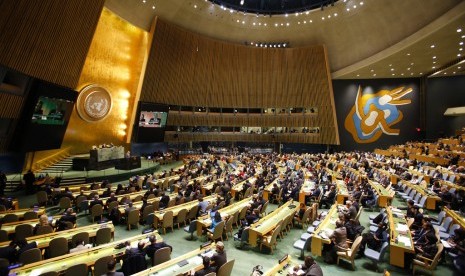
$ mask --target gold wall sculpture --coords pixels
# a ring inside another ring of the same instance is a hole
[[[249,115],[228,117],[220,114],[197,115],[189,114],[170,114],[167,125],[218,126],[272,126],[280,127],[293,126],[311,126],[320,127],[321,131],[320,135],[301,139],[306,143],[339,144],[333,94],[325,47],[321,45],[296,48],[261,48],[228,43],[211,39],[182,29],[162,20],[158,19],[154,33],[140,98],[143,101],[185,106],[239,108],[268,108],[272,107],[289,108],[314,106],[319,109],[318,115],[284,118],[280,116],[272,117],[265,115]],[[195,142],[212,136],[191,135]],[[164,140],[171,141],[170,135],[166,135]],[[222,139],[217,137],[210,139]]]
[[[111,94],[113,105],[111,112],[105,119],[97,122],[86,122],[79,117],[76,111],[73,112],[63,141],[62,148],[69,147],[72,154],[79,153],[87,153],[93,145],[105,144],[111,143],[125,146],[128,131],[133,123],[132,113],[137,104],[136,99],[144,58],[146,54],[148,33],[126,22],[108,10],[104,9],[97,27],[77,88],[79,90],[89,84],[97,84],[107,89]]]

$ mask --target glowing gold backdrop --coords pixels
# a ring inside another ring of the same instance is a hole
[[[98,84],[108,90],[112,96],[113,106],[109,115],[104,119],[98,122],[90,123],[83,120],[79,117],[76,111],[73,112],[64,140],[62,148],[70,147],[70,153],[87,153],[92,146],[104,143],[112,143],[116,145],[125,145],[129,127],[132,125],[131,118],[132,111],[136,106],[136,102],[139,80],[147,47],[148,33],[126,22],[108,10],[104,8],[99,22],[79,81],[78,90],[89,84]]]

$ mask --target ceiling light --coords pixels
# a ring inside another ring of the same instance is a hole
[[[267,26],[267,23],[264,23],[264,26]]]
[[[374,69],[369,70],[372,72],[374,72]]]
[[[355,5],[353,5],[353,7],[355,10],[357,6]]]
[[[194,5],[194,8],[197,8],[197,5]]]
[[[435,45],[434,44],[429,47],[434,48],[435,48]]]
[[[289,26],[291,24],[287,23],[286,22],[286,26]]]
[[[361,3],[360,1],[360,5],[363,5],[364,4],[363,0]]]
[[[242,21],[242,24],[245,24],[245,21]]]
[[[433,56],[433,59],[436,59],[436,56]]]
[[[241,21],[238,19],[237,22],[238,23]]]
[[[453,73],[454,74],[456,74],[455,70]]]
[[[435,69],[437,67],[433,66],[432,69]]]
[[[304,25],[305,24],[308,22],[304,21]]]
[[[411,67],[407,68],[408,72],[411,68],[409,68]]]
[[[458,55],[457,53],[457,57],[460,57],[461,56],[460,52]]]
[[[460,28],[458,28],[457,31],[459,33],[463,30]]]
[[[407,56],[410,56],[412,54],[408,53],[407,52]]]
[[[402,76],[404,76],[404,73],[401,73]]]
[[[376,74],[373,74],[373,76],[376,76]]]
[[[348,11],[350,11],[350,8],[345,9]]]
[[[253,23],[254,27],[256,24],[254,21]]]
[[[278,25],[278,23],[275,23],[275,27],[279,26]]]
[[[463,51],[463,48],[460,48],[459,51]]]
[[[394,71],[394,68],[391,68],[391,71]]]
[[[413,75],[413,73],[409,74],[412,75]]]
[[[288,14],[285,14],[285,17],[288,17]]]
[[[436,64],[436,61],[433,61],[433,64]]]
[[[463,45],[465,43],[461,42],[460,41],[459,45]]]
[[[413,61],[410,65],[414,65]]]
[[[358,77],[361,75],[357,74],[357,78]]]
[[[143,3],[146,3],[146,0],[143,0]]]
[[[448,73],[446,72],[442,73],[445,75]]]
[[[461,38],[465,38],[465,35],[462,35]]]
[[[392,76],[395,76],[395,73],[392,73]]]
[[[336,13],[334,13],[334,16],[337,17],[339,15]]]
[[[153,11],[155,8],[154,4],[152,7]]]

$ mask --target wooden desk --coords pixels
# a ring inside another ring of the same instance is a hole
[[[185,209],[188,211],[199,204],[199,200],[194,200],[192,201],[178,205],[158,211],[155,212],[155,216],[157,217],[160,222],[163,221],[163,215],[168,211],[173,211],[173,217],[176,217],[180,210]],[[202,200],[215,204],[217,200],[217,195],[212,195],[210,196],[206,197]]]
[[[142,196],[142,198],[147,191],[145,190],[143,191],[130,193],[128,194],[118,195],[114,197],[116,197],[118,202],[123,198],[125,197],[129,197],[132,201],[133,200],[137,197],[140,196]],[[107,204],[107,200],[111,197],[105,197],[101,198],[99,198],[103,203],[105,207]],[[89,199],[91,200],[87,200],[88,202],[88,203],[94,199]]]
[[[253,176],[249,178],[236,184],[231,187],[231,192],[232,198],[235,198],[236,194],[236,193],[241,192],[246,181],[250,181],[249,182],[252,186],[253,187],[257,179],[257,178]]]
[[[217,212],[219,212],[224,220],[226,218],[232,216],[237,212],[240,212],[241,210],[252,202],[252,197],[248,197],[240,201],[228,206],[218,210]],[[205,215],[197,218],[197,235],[202,237],[203,229],[208,228],[211,226],[212,221],[210,216],[209,215]]]
[[[454,224],[459,224],[463,230],[464,228],[465,230],[465,218],[457,213],[457,212],[446,207],[444,207],[444,211],[445,211],[447,216],[451,217],[453,220]]]
[[[280,177],[277,177],[269,184],[264,188],[263,193],[263,199],[266,201],[270,200],[271,198],[272,191],[274,184],[277,184],[278,188],[280,188],[280,181],[279,183]]]
[[[282,275],[287,275],[287,271],[292,267],[299,265],[295,260],[293,260],[291,256],[287,255],[287,258],[285,255],[285,259],[280,259],[278,263],[270,269],[266,271],[263,275],[266,276],[273,276],[281,274]],[[287,266],[286,267],[286,268],[283,267]]]
[[[312,254],[316,256],[322,256],[322,252],[323,244],[329,244],[331,243],[330,239],[326,239],[320,236],[320,234],[327,229],[333,230],[337,227],[335,224],[338,218],[338,204],[333,204],[325,218],[318,226],[315,231],[312,237],[311,250]]]
[[[437,194],[430,190],[426,189],[425,189],[419,185],[414,184],[409,182],[410,181],[401,181],[400,183],[404,184],[413,189],[414,189],[423,196],[427,196],[426,204],[426,208],[429,210],[435,210],[437,205],[437,201],[441,201],[441,199]]]
[[[299,192],[299,203],[301,203],[305,204],[305,197],[311,195],[313,190],[315,189],[316,185],[314,181],[310,181],[309,179],[305,179],[304,183],[301,187],[301,188]]]
[[[21,220],[26,212],[33,211],[35,211],[37,214],[39,216],[45,213],[45,208],[43,207],[39,207],[41,208],[31,208],[33,209],[28,208],[22,209],[12,210],[8,211],[0,212],[0,219],[3,219],[4,216],[8,214],[16,214],[19,218]]]
[[[135,276],[146,276],[150,275],[165,276],[183,275],[193,269],[197,271],[203,268],[202,259],[201,255],[206,254],[210,255],[213,254],[215,247],[215,242],[203,248],[194,250],[185,254],[170,260],[158,265],[142,271],[132,275]],[[188,263],[183,266],[179,266],[180,261],[185,261]]]
[[[207,191],[211,191],[209,192],[212,193],[215,191],[212,191],[214,185],[218,182],[224,184],[224,182],[225,178],[223,177],[224,178],[220,178],[202,185],[201,187],[202,195],[205,197],[207,193]]]
[[[15,269],[11,270],[10,273],[16,275],[22,275],[37,276],[43,273],[54,271],[59,272],[63,272],[70,267],[84,262],[88,266],[94,265],[96,260],[103,257],[108,256],[123,257],[127,248],[116,249],[115,246],[119,244],[124,243],[127,241],[131,243],[131,247],[137,247],[138,241],[144,241],[149,244],[148,238],[152,235],[156,235],[158,243],[163,240],[156,230],[151,233],[138,235],[125,239],[120,240],[107,244],[99,246],[86,250],[64,255],[34,263]]]
[[[415,253],[413,240],[412,239],[411,233],[407,226],[407,222],[404,216],[400,211],[395,209],[391,210],[393,208],[389,207],[386,209],[390,226],[390,264],[396,266],[404,268],[405,253]],[[399,231],[399,226],[408,229],[403,231]]]
[[[125,209],[129,206],[125,204],[126,205],[118,205],[118,211],[119,211],[121,215],[125,215],[126,213]],[[133,207],[141,211],[141,212],[144,210],[141,210],[143,203],[143,201],[139,201],[137,202],[133,202]],[[148,205],[153,204],[153,202],[158,201],[160,201],[161,197],[153,197],[155,198],[148,199],[147,202]],[[171,198],[169,199],[177,198],[175,197],[179,194],[175,193],[171,193],[168,196]],[[135,198],[135,196],[130,198],[132,199],[131,200]],[[144,193],[146,192],[145,190]]]
[[[153,180],[149,182],[147,182],[150,186],[150,188],[155,188],[153,187],[157,186],[161,188],[167,188],[169,185],[170,181],[174,182],[180,179],[180,177],[179,175],[175,175],[173,176],[169,176],[164,178]]]
[[[413,154],[409,154],[409,159],[411,160],[415,160],[426,162],[433,163],[433,162],[440,165],[448,165],[450,162],[450,160],[446,158],[440,157],[431,156],[427,155]]]
[[[34,226],[39,223],[39,219],[33,219],[31,220],[27,220],[15,222],[8,223],[2,224],[0,229],[3,230],[5,230],[8,234],[12,234],[16,232],[15,231],[16,226],[23,224],[29,224],[32,226]],[[55,221],[61,218],[61,215],[57,215],[59,216],[54,216],[52,220],[52,224],[53,223],[57,222]]]
[[[345,204],[345,202],[349,197],[349,193],[347,189],[346,183],[342,180],[336,179],[336,185],[337,191],[336,202],[339,204]]]
[[[63,231],[55,232],[47,234],[33,236],[25,239],[29,242],[35,241],[37,243],[37,247],[41,249],[49,246],[50,241],[56,238],[63,237],[70,241],[75,234],[85,232],[89,233],[89,238],[95,237],[98,230],[102,228],[110,228],[113,236],[114,232],[114,226],[112,221],[101,224],[94,224],[86,226],[80,227],[75,228]],[[8,245],[10,241],[6,242],[0,243],[0,248]]]
[[[249,244],[254,247],[257,246],[257,239],[264,236],[273,230],[279,222],[287,217],[287,216],[295,214],[299,208],[299,204],[300,203],[296,202],[289,201],[284,204],[267,215],[259,220],[259,221],[251,225],[249,232]]]
[[[369,183],[378,195],[378,206],[383,207],[383,208],[389,206],[394,196],[395,192],[391,190],[392,191],[390,191],[385,188],[380,184],[377,182],[370,180],[368,180]]]

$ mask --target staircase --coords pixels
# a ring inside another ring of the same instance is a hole
[[[65,172],[71,170],[72,166],[72,161],[74,157],[75,156],[69,156],[65,158],[52,165],[45,168],[37,172],[37,173],[42,174],[47,174],[45,173],[52,174],[53,174]]]

